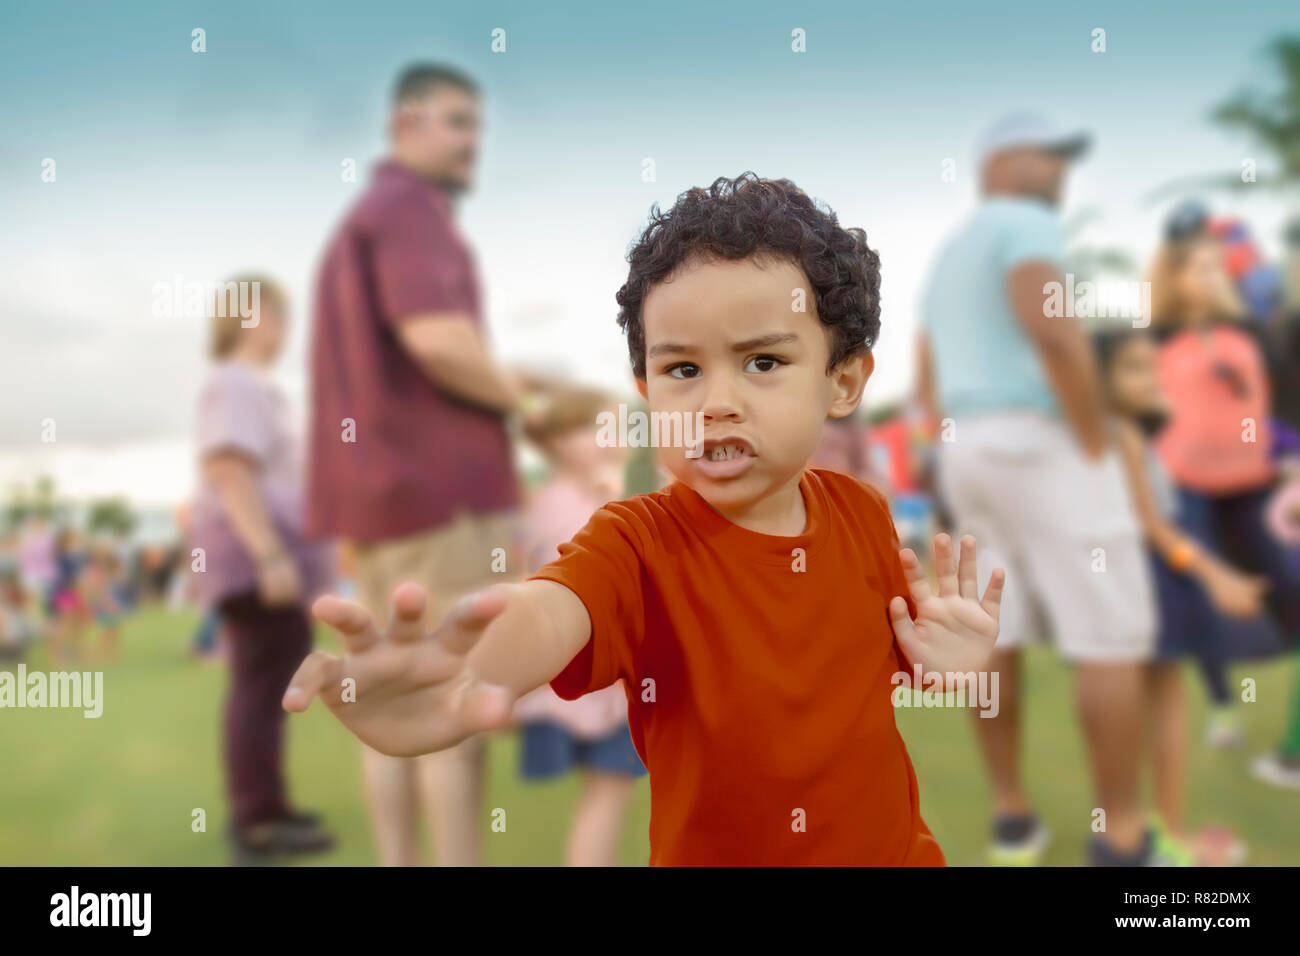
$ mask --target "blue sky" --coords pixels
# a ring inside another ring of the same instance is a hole
[[[496,344],[505,357],[547,364],[611,386],[628,387],[625,351],[612,317],[626,249],[652,202],[669,203],[680,190],[747,169],[793,179],[867,234],[883,258],[884,325],[869,402],[897,397],[908,388],[915,300],[936,245],[973,205],[970,147],[982,126],[1009,109],[1033,108],[1096,134],[1096,149],[1071,181],[1066,209],[1095,206],[1104,214],[1090,239],[1149,254],[1164,207],[1140,204],[1149,189],[1178,175],[1237,168],[1253,148],[1205,121],[1209,108],[1235,89],[1270,79],[1260,53],[1269,37],[1300,30],[1295,3],[1099,3],[1076,5],[937,3],[707,3],[601,4],[324,2],[78,4],[7,2],[0,10],[0,196],[7,226],[0,243],[0,378],[25,398],[0,410],[0,481],[40,468],[57,470],[73,487],[127,486],[148,499],[183,496],[191,405],[202,366],[202,329],[193,321],[150,316],[151,286],[177,274],[200,282],[252,266],[282,277],[296,295],[299,322],[281,376],[301,399],[312,271],[329,229],[364,185],[367,169],[383,152],[384,105],[395,72],[412,59],[447,59],[473,73],[484,86],[487,122],[478,190],[462,204],[462,228],[478,252]],[[1271,244],[1279,216],[1275,201],[1250,196],[1217,204],[1249,216]],[[39,444],[39,421],[49,416],[59,423],[57,448]],[[341,182],[341,162],[356,159],[362,183]],[[194,27],[206,30],[207,53],[190,52]],[[506,30],[506,53],[490,52],[492,29]],[[1092,29],[1106,29],[1106,53],[1090,50]],[[807,53],[790,50],[794,28],[806,31]],[[955,184],[939,177],[946,157],[958,163]],[[44,158],[56,160],[56,182],[40,181]],[[646,158],[655,161],[656,182],[641,180]]]

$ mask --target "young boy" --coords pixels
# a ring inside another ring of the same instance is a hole
[[[284,695],[285,709],[301,712],[318,693],[340,720],[371,748],[402,756],[438,750],[507,721],[513,698],[546,682],[568,700],[624,679],[634,744],[651,777],[651,865],[941,865],[944,857],[921,818],[915,775],[893,718],[891,676],[900,670],[953,675],[982,671],[995,642],[1003,573],[994,570],[982,602],[977,595],[975,541],[963,539],[959,562],[948,536],[935,537],[936,591],[911,550],[901,551],[884,500],[869,485],[837,473],[806,468],[827,419],[855,410],[875,363],[870,350],[879,329],[879,262],[861,230],[846,230],[791,183],[744,175],[683,194],[667,214],[657,211],[629,257],[630,275],[617,297],[638,387],[653,412],[703,416],[703,448],[660,448],[661,459],[676,481],[664,490],[602,507],[552,562],[523,584],[499,586],[461,601],[431,635],[423,631],[424,592],[410,583],[395,590],[389,624],[382,633],[360,606],[333,597],[318,600],[313,613],[342,634],[348,654],[341,659],[317,652],[304,662]]]

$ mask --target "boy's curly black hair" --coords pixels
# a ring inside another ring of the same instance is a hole
[[[763,254],[791,260],[801,268],[814,291],[816,314],[832,335],[828,372],[849,357],[870,350],[879,333],[879,255],[868,247],[864,230],[841,228],[833,212],[820,210],[809,197],[789,180],[769,180],[747,171],[733,179],[720,177],[707,189],[696,187],[682,193],[668,213],[654,206],[647,226],[628,254],[629,276],[615,297],[620,307],[618,322],[627,337],[629,354],[635,375],[642,380],[646,377],[645,338],[641,312],[645,296],[654,285],[667,279],[682,262],[696,256],[735,260]]]

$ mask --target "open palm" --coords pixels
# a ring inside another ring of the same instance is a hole
[[[314,616],[340,633],[347,652],[342,658],[316,651],[301,664],[284,696],[283,707],[292,712],[303,711],[318,694],[338,719],[367,745],[389,756],[412,756],[447,748],[476,733],[502,726],[509,720],[513,699],[505,688],[480,681],[468,661],[468,655],[487,626],[504,608],[504,596],[491,590],[470,596],[457,604],[433,632],[424,631],[425,592],[415,584],[403,584],[394,592],[388,627],[381,633],[368,612],[358,604],[335,597],[321,597],[313,607]]]
[[[917,613],[915,620],[909,615],[906,600],[901,596],[892,597],[889,608],[896,638],[911,662],[928,672],[962,674],[985,669],[998,635],[1000,602],[1005,578],[1003,568],[994,569],[982,600],[978,598],[976,575],[976,541],[971,535],[962,538],[960,560],[954,560],[953,544],[949,534],[935,535],[934,548],[937,588],[933,588],[916,554],[910,549],[901,549],[900,558]]]

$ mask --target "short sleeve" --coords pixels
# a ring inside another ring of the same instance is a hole
[[[234,366],[220,368],[207,382],[200,395],[197,429],[199,456],[232,450],[242,453],[260,464],[266,461],[272,447],[272,429],[259,395],[259,384],[252,375]]]
[[[1004,272],[1026,261],[1046,261],[1064,265],[1065,255],[1065,242],[1064,233],[1056,217],[1044,206],[1030,204],[1008,219],[1002,248]]]
[[[432,196],[420,194],[389,205],[379,217],[371,233],[372,262],[381,314],[385,322],[396,323],[419,314],[467,311],[468,305],[462,293],[465,265],[460,243],[446,215],[438,209]]]
[[[584,603],[591,621],[592,633],[589,642],[550,683],[559,697],[572,700],[615,683],[620,678],[631,678],[633,658],[644,634],[643,563],[636,519],[625,507],[616,503],[598,510],[579,533],[559,547],[559,558],[539,570],[531,579],[551,580],[568,588]]]

